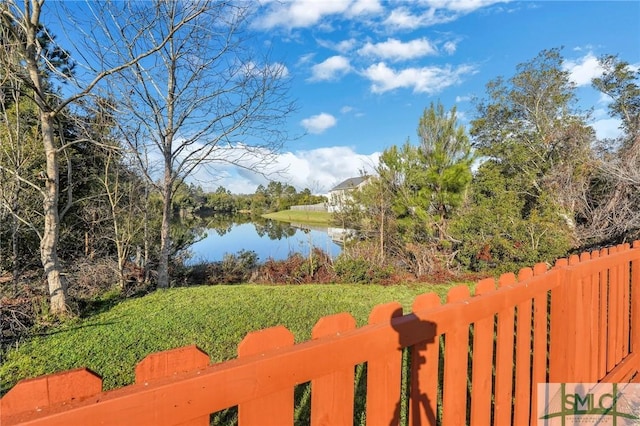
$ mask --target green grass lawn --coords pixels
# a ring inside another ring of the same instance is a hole
[[[286,210],[263,215],[263,217],[285,222],[295,222],[328,226],[331,219],[331,213],[326,212],[302,211]]]
[[[4,353],[0,370],[0,390],[2,394],[9,390],[18,380],[79,367],[88,367],[102,376],[105,390],[133,383],[135,365],[150,353],[192,344],[196,344],[210,355],[213,363],[236,357],[236,346],[248,332],[276,325],[284,325],[294,333],[297,342],[308,340],[313,326],[320,317],[341,312],[349,312],[355,317],[359,326],[365,324],[372,306],[392,301],[399,301],[408,313],[415,295],[434,291],[443,297],[451,286],[422,284],[388,286],[370,285],[337,285],[268,286],[262,285],[204,286],[157,291],[144,297],[124,301],[107,310],[84,319],[74,319],[31,338]]]

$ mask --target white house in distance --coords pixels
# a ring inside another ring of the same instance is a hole
[[[344,204],[351,199],[350,192],[361,189],[366,183],[370,176],[366,176],[355,177],[347,179],[330,190],[328,196],[328,212],[338,212],[342,211]]]

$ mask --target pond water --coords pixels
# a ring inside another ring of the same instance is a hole
[[[307,256],[311,247],[320,248],[334,258],[341,252],[341,247],[330,238],[328,228],[293,226],[287,223],[274,221],[267,221],[263,223],[233,223],[223,227],[209,228],[205,229],[206,237],[190,247],[192,256],[188,263],[192,264],[204,261],[210,262],[222,260],[225,254],[235,254],[242,250],[253,251],[258,255],[259,261],[263,262],[269,258],[280,260],[287,258],[291,253],[297,252]]]

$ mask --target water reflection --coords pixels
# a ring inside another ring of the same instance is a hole
[[[235,254],[242,250],[250,250],[256,252],[261,262],[269,258],[279,260],[287,258],[291,253],[297,252],[306,256],[311,248],[318,247],[334,258],[340,253],[341,247],[328,235],[328,228],[298,224],[290,224],[247,215],[229,216],[220,215],[206,218],[205,227],[206,237],[193,245],[190,249],[192,256],[189,263],[195,263],[203,261],[209,262],[222,260],[226,253]]]

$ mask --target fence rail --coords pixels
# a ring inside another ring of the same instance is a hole
[[[312,340],[295,345],[293,335],[284,327],[275,327],[248,334],[238,347],[238,359],[209,366],[209,356],[193,346],[148,355],[136,368],[136,383],[123,388],[102,393],[102,379],[87,369],[79,369],[21,381],[0,400],[0,423],[40,425],[102,424],[209,425],[210,414],[237,405],[239,425],[285,425],[294,423],[294,386],[311,382],[311,425],[353,425],[356,396],[354,367],[366,364],[366,424],[371,425],[394,425],[404,419],[411,425],[514,424],[537,424],[536,384],[548,382],[634,381],[640,365],[640,241],[631,248],[628,244],[559,260],[549,271],[543,263],[494,279],[478,281],[473,297],[465,286],[451,288],[443,305],[436,294],[418,295],[409,314],[403,315],[401,306],[394,302],[374,307],[367,325],[357,329],[352,315],[344,313],[321,318],[313,329]],[[409,351],[408,362],[403,362],[403,351]]]

